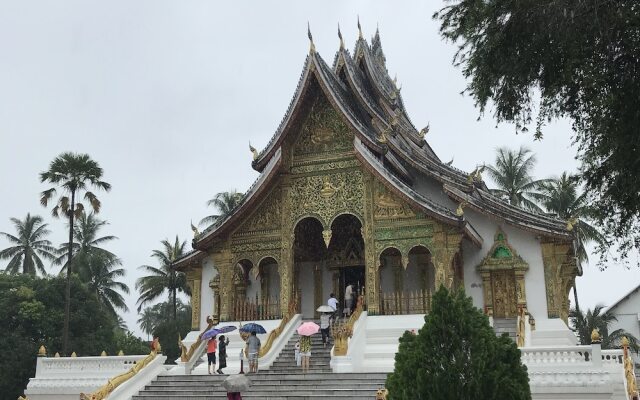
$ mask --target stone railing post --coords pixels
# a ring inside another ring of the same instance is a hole
[[[602,360],[601,339],[598,330],[594,329],[591,334],[592,354],[592,363],[594,367],[602,367]]]

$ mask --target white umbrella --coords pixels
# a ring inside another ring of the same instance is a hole
[[[246,375],[242,374],[233,375],[226,378],[222,383],[222,387],[231,393],[247,391],[251,383],[250,379]]]
[[[335,310],[331,307],[327,305],[321,305],[315,310],[318,312],[333,313]]]

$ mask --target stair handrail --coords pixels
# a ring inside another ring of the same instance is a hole
[[[520,306],[518,310],[517,321],[516,341],[518,347],[524,347],[525,345],[526,330],[527,318],[528,314],[525,306]]]
[[[159,342],[154,341],[150,354],[138,362],[130,369],[126,372],[118,375],[111,379],[108,379],[107,383],[92,393],[88,394],[82,393],[79,395],[80,400],[103,400],[118,387],[133,377],[154,360],[158,354],[161,354],[161,347]]]
[[[627,400],[637,400],[640,398],[640,394],[638,390],[636,378],[634,370],[634,362],[629,353],[629,339],[625,336],[622,340],[624,369],[626,392],[627,390]]]
[[[188,363],[196,352],[201,343],[203,343],[202,339],[202,335],[213,327],[214,323],[212,319],[208,318],[207,321],[208,325],[198,336],[197,340],[192,344],[188,350],[187,350],[185,345],[184,345],[180,336],[180,334],[178,338],[178,344],[181,349],[181,353],[180,360],[184,363]]]
[[[348,341],[353,335],[353,328],[363,311],[364,305],[364,296],[360,295],[357,301],[357,305],[354,311],[349,318],[346,323],[334,325],[332,332],[334,339],[334,343],[333,356],[346,356],[348,349]]]
[[[297,297],[295,295],[294,299],[289,305],[287,313],[283,315],[282,319],[278,327],[271,331],[269,333],[264,345],[261,346],[259,352],[258,356],[259,358],[263,357],[267,355],[276,339],[278,338],[286,326],[289,321],[296,315],[297,311]],[[247,350],[245,347],[245,355],[247,354]]]

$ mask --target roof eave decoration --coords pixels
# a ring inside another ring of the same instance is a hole
[[[193,240],[193,248],[201,250],[205,250],[212,244],[215,238],[226,232],[235,225],[241,217],[244,212],[252,207],[258,199],[259,195],[267,189],[268,183],[272,181],[278,174],[282,161],[282,151],[279,147],[258,178],[247,192],[241,202],[232,213],[225,218],[208,228]]]
[[[409,203],[422,210],[428,215],[439,221],[451,225],[458,226],[464,233],[476,246],[481,247],[483,242],[482,238],[466,219],[457,217],[452,211],[433,202],[418,193],[388,172],[384,166],[375,157],[357,138],[354,142],[354,146],[356,150],[356,156],[371,173],[378,177],[387,188]]]
[[[506,204],[502,201],[496,199],[496,203],[503,209],[501,210],[493,204],[482,197],[473,195],[480,193],[476,187],[470,194],[446,184],[445,184],[443,187],[444,192],[456,202],[464,202],[466,206],[478,212],[495,218],[508,224],[545,237],[561,239],[563,241],[572,241],[573,238],[570,232],[566,230],[566,226],[561,220],[554,220],[544,216],[535,214],[519,208]]]
[[[192,250],[176,260],[171,264],[172,268],[178,271],[183,271],[189,267],[193,266],[197,266],[201,265],[202,260],[207,257],[207,253],[199,250]]]
[[[367,145],[379,152],[383,152],[382,146],[374,140],[375,135],[365,124],[356,117],[342,98],[343,96],[336,92],[335,85],[339,83],[339,78],[335,76],[329,76],[334,74],[330,67],[325,63],[317,52],[311,52],[308,56],[305,62],[305,66],[295,94],[290,105],[279,127],[267,146],[252,163],[253,168],[258,171],[262,171],[289,131],[295,117],[301,109],[302,101],[311,83],[311,78],[315,77],[324,94],[332,105],[338,110],[345,121]],[[333,85],[329,80],[334,80]]]

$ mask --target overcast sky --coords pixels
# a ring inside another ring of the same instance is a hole
[[[0,187],[0,231],[14,233],[9,217],[23,218],[28,212],[44,216],[53,232],[50,238],[56,245],[65,241],[65,221],[53,219],[39,203],[39,193],[47,187],[37,177],[61,151],[86,152],[104,168],[104,179],[112,184],[112,192],[98,194],[104,205],[99,216],[111,223],[102,233],[120,238],[107,247],[122,258],[132,292],[126,299],[131,311],[124,319],[137,332],[134,282],[140,275],[137,266],[154,262],[149,256],[162,239],[179,237],[190,242],[192,235],[189,225],[211,212],[204,203],[216,193],[234,188],[244,192],[258,175],[250,166],[249,141],[260,149],[270,140],[292,97],[308,50],[307,24],[309,20],[317,50],[330,64],[338,47],[337,27],[339,23],[347,45],[352,49],[357,37],[356,21],[358,14],[367,40],[379,26],[389,72],[397,75],[406,107],[418,129],[430,122],[428,141],[443,161],[455,158],[454,166],[469,171],[480,163],[493,161],[496,146],[529,146],[539,159],[535,172],[540,178],[577,170],[569,122],[560,122],[546,128],[544,140],[536,143],[530,135],[515,135],[512,125],[495,125],[490,112],[481,119],[471,99],[460,94],[466,85],[460,70],[450,64],[456,46],[441,41],[431,14],[442,5],[439,1],[237,1],[224,3],[211,1],[55,1],[0,0]],[[577,284],[582,306],[611,303],[640,283],[640,271],[613,265],[604,272],[597,271],[594,257]],[[9,243],[0,239],[0,250]]]

